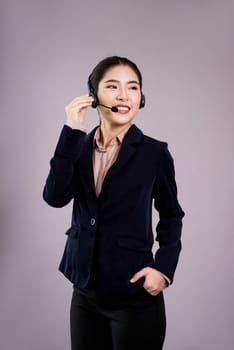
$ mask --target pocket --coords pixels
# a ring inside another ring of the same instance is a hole
[[[150,252],[152,249],[152,245],[149,243],[145,241],[139,240],[133,239],[135,238],[124,237],[120,237],[117,242],[120,247],[123,247],[128,249],[129,250],[140,252]]]
[[[80,229],[78,225],[72,225],[65,233],[68,237],[69,235],[69,238],[77,239],[78,235],[79,235]]]

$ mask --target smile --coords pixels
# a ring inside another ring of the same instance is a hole
[[[129,112],[130,108],[129,106],[123,105],[116,105],[116,107],[117,107],[119,112],[125,112],[125,113]]]

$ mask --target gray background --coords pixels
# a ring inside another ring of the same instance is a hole
[[[102,58],[114,54],[126,56],[136,62],[143,73],[146,107],[138,113],[135,122],[147,134],[169,143],[169,148],[174,158],[180,202],[186,213],[183,234],[183,249],[177,270],[174,283],[165,293],[168,323],[165,350],[232,350],[234,345],[233,278],[233,151],[233,87],[234,83],[233,56],[234,1],[164,0],[138,1],[134,0],[66,1],[51,1],[1,0],[0,18],[1,52],[1,118],[0,245],[1,300],[0,311],[1,350],[39,350],[44,349],[64,350],[69,349],[69,311],[72,286],[57,269],[66,240],[64,232],[70,224],[71,204],[61,210],[52,208],[42,201],[42,191],[49,168],[49,163],[65,118],[64,107],[73,97],[87,92],[87,78],[94,65]],[[90,109],[87,115],[87,125],[90,130],[98,121],[96,110]]]

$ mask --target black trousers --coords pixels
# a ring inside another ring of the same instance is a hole
[[[92,350],[101,348],[107,350],[149,350],[147,349],[162,350],[164,341],[166,329],[166,317],[163,293],[161,292],[156,296],[152,296],[146,292],[141,295],[133,296],[126,298],[111,298],[98,296],[94,290],[84,290],[74,287],[71,304],[70,315],[71,350]]]

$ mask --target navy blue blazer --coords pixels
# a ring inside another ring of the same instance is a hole
[[[95,277],[95,289],[101,293],[116,294],[131,294],[138,293],[143,287],[143,279],[135,283],[129,283],[130,278],[138,271],[147,266],[153,267],[169,277],[172,283],[181,248],[181,242],[182,220],[184,213],[177,199],[177,188],[173,160],[166,142],[159,141],[143,134],[134,123],[125,136],[117,159],[106,174],[100,195],[97,199],[95,191],[92,160],[94,130],[87,134],[79,130],[73,130],[67,126],[63,127],[54,155],[50,163],[50,171],[43,192],[43,198],[49,205],[59,208],[65,206],[73,199],[73,207],[71,227],[66,231],[67,239],[62,259],[58,269],[73,283],[81,288],[87,287],[91,278]],[[159,218],[154,235],[152,227],[152,213],[153,207],[158,211]],[[158,248],[154,254],[152,249],[155,238],[158,243]]]

